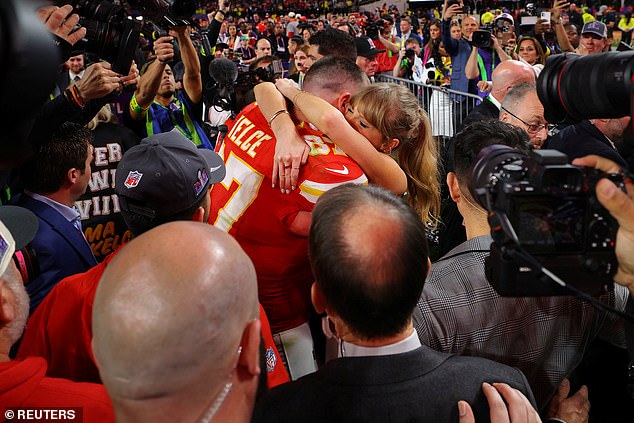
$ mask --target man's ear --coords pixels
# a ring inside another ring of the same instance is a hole
[[[71,168],[67,173],[67,177],[66,178],[68,183],[72,185],[72,184],[76,183],[79,177],[80,173],[79,169],[75,168]]]
[[[241,351],[238,360],[238,366],[247,371],[252,375],[256,376],[260,374],[261,369],[260,368],[259,351],[261,335],[261,323],[259,319],[254,319],[248,323],[243,332],[240,345],[241,347]]]
[[[311,299],[314,307],[318,314],[322,314],[322,313],[326,312],[326,301],[322,291],[318,286],[317,282],[314,282],[311,287]]]
[[[195,222],[205,223],[207,222],[203,222],[204,218],[205,211],[203,207],[198,207],[192,216],[191,220]]]
[[[503,111],[501,111],[499,118],[500,121],[507,123],[509,123],[510,116],[507,112]]]
[[[450,196],[454,202],[458,203],[462,196],[461,190],[459,186],[458,180],[454,172],[448,172],[446,179],[450,195]]]
[[[345,114],[347,108],[350,104],[350,99],[351,101],[352,94],[348,92],[344,92],[337,98],[336,102],[336,106],[338,110],[344,114]]]

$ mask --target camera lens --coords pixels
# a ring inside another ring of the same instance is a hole
[[[632,70],[634,63],[634,51],[628,52],[612,52],[595,54],[584,56],[573,54],[554,55],[549,57],[545,67],[537,81],[537,90],[540,100],[544,106],[546,120],[553,123],[572,122],[592,118],[615,118],[629,115],[631,110]]]

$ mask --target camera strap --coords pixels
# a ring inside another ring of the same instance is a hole
[[[489,81],[487,69],[486,68],[482,56],[478,52],[477,59],[478,65],[480,72],[481,80],[484,81]],[[493,71],[495,67],[495,60],[496,56],[495,55],[495,51],[492,51],[491,70]]]

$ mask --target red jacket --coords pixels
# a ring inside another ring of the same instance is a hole
[[[48,363],[47,375],[51,377],[60,377],[81,382],[102,383],[91,349],[92,331],[92,311],[96,290],[100,279],[108,264],[120,249],[105,258],[103,262],[86,272],[65,278],[51,291],[29,319],[16,359],[24,359],[28,357],[37,356],[45,358]],[[268,321],[260,305],[260,312],[264,349],[267,353],[268,388],[290,381],[273,341]],[[269,354],[274,354],[270,359],[271,366],[269,366]]]
[[[45,377],[47,366],[44,358],[32,357],[22,361],[12,361],[0,363],[0,415],[5,416],[6,409],[11,409],[38,408],[54,409],[65,408],[72,408],[83,416],[76,421],[103,423],[114,422],[114,414],[111,402],[103,385],[88,383],[78,383],[63,379]]]

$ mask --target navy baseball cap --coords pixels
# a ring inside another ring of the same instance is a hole
[[[581,34],[591,33],[596,35],[602,38],[607,39],[607,28],[605,24],[597,20],[585,23],[582,29]]]
[[[210,186],[223,180],[226,172],[223,160],[218,154],[210,150],[196,148],[194,144],[177,130],[156,135],[143,139],[140,144],[127,151],[117,167],[115,182],[115,189],[119,197],[122,210],[128,211],[150,217],[167,217],[186,210],[198,203]]]

